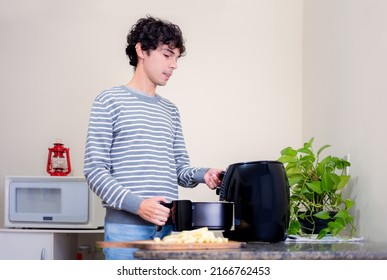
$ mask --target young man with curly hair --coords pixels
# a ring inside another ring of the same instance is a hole
[[[96,97],[91,110],[85,151],[84,174],[91,189],[101,198],[106,209],[104,241],[122,241],[149,240],[157,237],[161,238],[171,233],[173,226],[166,224],[171,210],[160,203],[178,199],[178,185],[189,188],[195,187],[200,183],[206,183],[211,190],[220,184],[219,176],[222,170],[214,168],[202,168],[190,166],[189,158],[185,145],[178,108],[173,103],[157,94],[157,86],[165,86],[177,68],[178,59],[186,52],[181,30],[177,25],[154,17],[147,16],[138,20],[132,27],[127,36],[126,52],[130,63],[134,68],[134,74],[128,84],[113,87],[102,92]],[[133,259],[134,249],[104,248],[105,259]]]

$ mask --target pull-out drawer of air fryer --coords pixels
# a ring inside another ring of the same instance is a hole
[[[230,230],[233,223],[233,203],[227,202],[192,202],[189,200],[174,200],[169,206],[171,209],[171,221],[173,225],[173,230],[176,231],[190,230],[199,228],[206,227],[210,230]]]

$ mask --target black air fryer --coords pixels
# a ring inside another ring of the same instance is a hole
[[[229,166],[224,174],[221,184],[217,191],[220,200],[234,203],[234,229],[224,231],[223,235],[231,240],[246,242],[275,242],[284,241],[287,237],[287,233],[289,222],[289,189],[288,182],[283,164],[276,161],[257,161],[253,162],[237,163]]]

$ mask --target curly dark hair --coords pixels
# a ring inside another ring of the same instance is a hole
[[[127,36],[127,46],[125,51],[127,56],[129,57],[129,63],[136,68],[138,61],[137,53],[136,52],[135,47],[137,43],[140,43],[142,47],[142,50],[149,52],[150,50],[154,50],[158,47],[160,43],[169,45],[172,49],[177,48],[180,50],[180,56],[183,56],[185,53],[185,47],[181,29],[176,25],[170,22],[149,16],[147,16],[138,20],[132,27]]]

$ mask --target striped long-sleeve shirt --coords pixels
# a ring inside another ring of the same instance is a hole
[[[152,97],[133,90],[125,86],[117,86],[104,91],[97,96],[91,110],[86,144],[84,166],[84,174],[92,191],[98,195],[108,209],[123,210],[136,215],[139,206],[143,199],[158,196],[165,196],[169,201],[178,199],[178,185],[185,187],[194,187],[199,183],[204,183],[204,174],[207,169],[191,167],[183,136],[178,109],[174,104],[158,95]],[[127,221],[124,215],[119,218],[112,218],[113,222],[131,223],[130,214]]]

